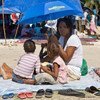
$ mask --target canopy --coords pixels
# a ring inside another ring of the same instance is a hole
[[[78,0],[46,0],[48,1],[44,0],[45,1],[47,2],[34,3],[36,4],[33,3],[29,8],[30,9],[28,9],[23,13],[23,17],[22,18],[19,22],[20,23],[29,23],[27,24],[39,22],[46,20],[51,20],[59,18],[65,16],[72,15],[83,16],[83,11],[81,7],[80,1]]]
[[[4,0],[4,14],[18,13],[23,13],[26,9],[30,7],[30,6],[35,0]],[[2,5],[0,8],[0,13],[2,13]],[[37,0],[38,1],[40,0]]]

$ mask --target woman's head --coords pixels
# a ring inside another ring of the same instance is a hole
[[[26,40],[24,44],[24,49],[26,53],[34,53],[35,49],[36,49],[35,42],[30,39],[28,40]]]
[[[69,18],[63,17],[65,18],[62,18],[58,19],[57,24],[57,30],[59,34],[60,32],[60,35],[66,37],[64,36],[71,35],[72,34],[73,26],[71,19]]]

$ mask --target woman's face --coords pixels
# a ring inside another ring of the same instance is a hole
[[[65,22],[62,21],[59,23],[58,30],[60,34],[60,35],[65,37],[66,36],[70,33],[70,28],[67,27]]]

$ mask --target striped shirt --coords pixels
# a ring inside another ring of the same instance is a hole
[[[19,60],[17,65],[13,71],[16,75],[18,75],[22,77],[28,78],[32,78],[33,72],[34,72],[34,68],[36,68],[36,73],[39,73],[40,71],[40,61],[39,56],[36,55],[32,53],[27,53],[29,54],[25,54],[21,56],[20,60]]]

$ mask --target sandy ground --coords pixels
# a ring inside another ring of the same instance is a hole
[[[21,43],[17,44],[17,46],[4,46],[0,45],[0,65],[1,67],[4,62],[6,63],[13,68],[15,67],[21,55],[24,54],[23,45],[24,44]],[[100,59],[99,61],[100,57],[100,40],[96,41],[98,42],[94,42],[94,45],[83,45],[83,55],[84,57],[87,61],[89,67],[100,67]],[[41,46],[37,44],[36,47],[37,48],[35,52],[37,55],[39,52],[41,47],[39,47]]]
[[[18,43],[20,44],[17,44],[17,46],[4,46],[0,45],[0,68],[4,62],[6,63],[13,68],[15,67],[20,57],[24,52],[23,48],[23,44],[22,43]],[[99,61],[100,57],[100,39],[98,42],[94,42],[94,45],[83,45],[83,53],[84,57],[87,61],[89,67],[100,67],[100,59]],[[99,100],[99,98],[95,96],[85,92],[86,96],[86,98],[80,98],[74,97],[62,96],[58,95],[56,91],[54,94],[54,95],[51,100],[68,100],[66,99],[71,100]],[[36,45],[36,49],[37,48],[35,53],[36,53],[37,55],[40,50],[40,45]],[[11,100],[18,100],[18,98],[16,97]],[[45,98],[40,99],[43,100],[47,100],[47,98],[43,97]],[[35,98],[30,99],[33,100],[35,100]]]

